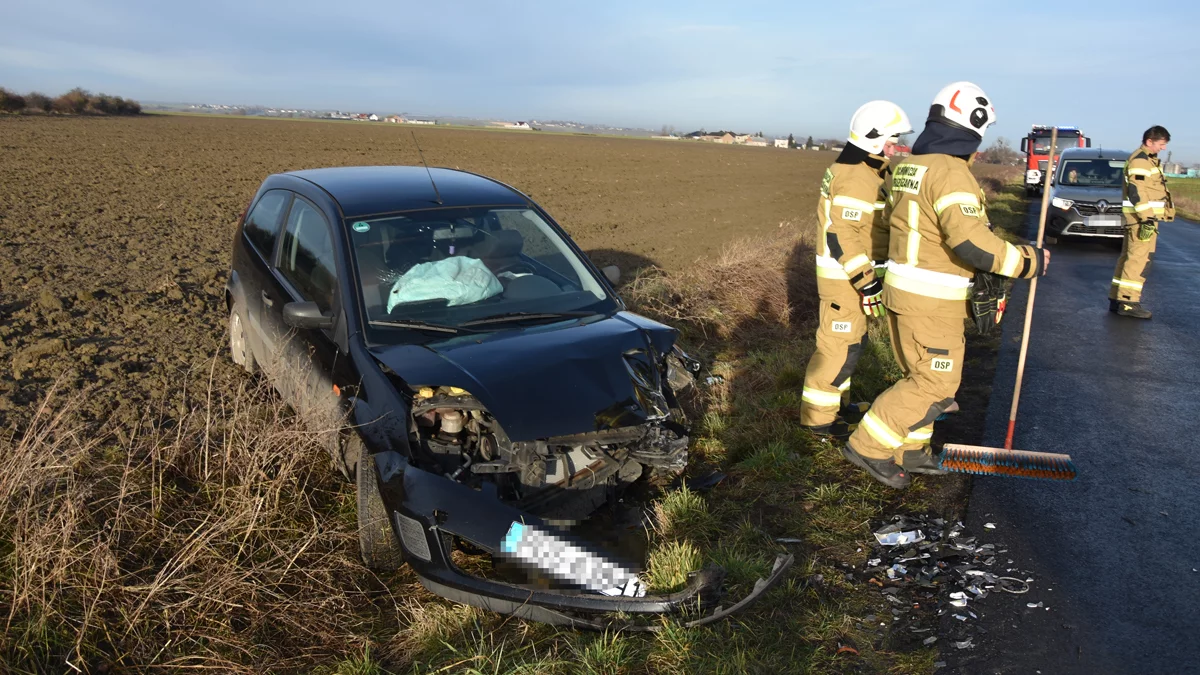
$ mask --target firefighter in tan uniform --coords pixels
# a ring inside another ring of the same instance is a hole
[[[1153,314],[1141,306],[1140,300],[1155,251],[1159,223],[1173,221],[1175,212],[1158,155],[1171,140],[1168,131],[1160,126],[1153,126],[1143,134],[1143,144],[1125,163],[1123,179],[1123,215],[1126,228],[1121,255],[1118,260],[1109,293],[1111,311],[1120,315],[1149,320]]]
[[[851,384],[851,376],[867,341],[867,316],[884,317],[882,300],[883,285],[874,270],[874,261],[886,261],[888,233],[884,212],[885,180],[890,174],[888,163],[900,134],[913,132],[908,117],[896,104],[886,101],[870,101],[859,108],[852,117],[847,146],[824,175],[817,210],[822,232],[818,242],[816,269],[820,308],[815,350],[808,364],[802,394],[801,423],[815,434],[846,439],[851,430],[847,423],[857,423],[862,414],[859,407],[845,406],[843,399]]]
[[[843,449],[843,455],[882,483],[897,488],[908,487],[911,472],[942,474],[929,448],[934,421],[953,403],[964,365],[965,329],[973,277],[977,271],[1027,279],[1044,273],[1050,255],[1032,246],[1008,244],[991,232],[985,210],[983,194],[969,167],[988,127],[995,121],[995,112],[986,94],[975,84],[960,82],[947,86],[935,97],[926,126],[914,145],[912,156],[895,168],[890,193],[891,206],[889,256],[883,294],[893,348],[905,377],[878,396]]]

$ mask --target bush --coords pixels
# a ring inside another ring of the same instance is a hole
[[[0,112],[18,113],[23,112],[39,112],[46,113],[55,112],[63,114],[132,115],[142,114],[141,104],[136,101],[102,93],[94,95],[81,88],[75,88],[56,98],[52,98],[39,92],[32,92],[24,96],[0,87]]]
[[[52,111],[53,105],[52,99],[48,96],[39,92],[31,92],[25,96],[26,111],[32,111],[48,113]]]
[[[53,103],[53,110],[57,112],[71,114],[81,114],[87,109],[90,102],[90,95],[87,91],[77,87],[62,95],[55,99]]]
[[[0,111],[13,113],[22,111],[26,106],[26,98],[0,87]]]

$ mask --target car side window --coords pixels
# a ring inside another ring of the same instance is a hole
[[[303,199],[297,197],[292,205],[283,236],[281,254],[278,269],[306,301],[314,301],[324,313],[332,308],[337,276],[330,229],[326,220],[319,210]]]
[[[259,200],[247,218],[244,227],[244,231],[253,245],[266,260],[270,261],[279,233],[281,217],[290,194],[284,190],[272,190],[265,193]]]

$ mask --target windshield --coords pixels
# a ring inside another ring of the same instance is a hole
[[[1087,159],[1064,159],[1058,173],[1058,182],[1063,185],[1097,187],[1121,187],[1124,162],[1119,160]]]
[[[346,224],[354,251],[368,325],[368,341],[375,343],[411,342],[411,331],[423,324],[443,331],[502,314],[524,316],[537,313],[542,320],[592,313],[608,313],[616,309],[616,302],[559,233],[533,209],[518,207],[473,207],[424,210],[361,220],[349,220]],[[487,323],[486,329],[499,330],[504,322]]]
[[[1059,155],[1063,149],[1068,148],[1078,147],[1079,141],[1079,137],[1076,133],[1071,135],[1059,135],[1056,142],[1057,150],[1054,154]],[[1033,154],[1038,155],[1049,155],[1051,137],[1047,135],[1045,136],[1035,136],[1033,146]]]

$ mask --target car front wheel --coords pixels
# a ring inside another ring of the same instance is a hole
[[[358,459],[356,471],[357,503],[357,516],[361,557],[368,567],[379,570],[394,570],[401,566],[403,559],[400,544],[391,525],[390,517],[381,497],[379,486],[379,475],[374,456],[368,453],[357,435],[352,435],[348,442],[358,444]]]
[[[231,357],[234,363],[242,368],[248,373],[253,374],[256,370],[256,361],[248,343],[243,309],[240,303],[235,302],[231,310],[229,320],[229,342]]]

